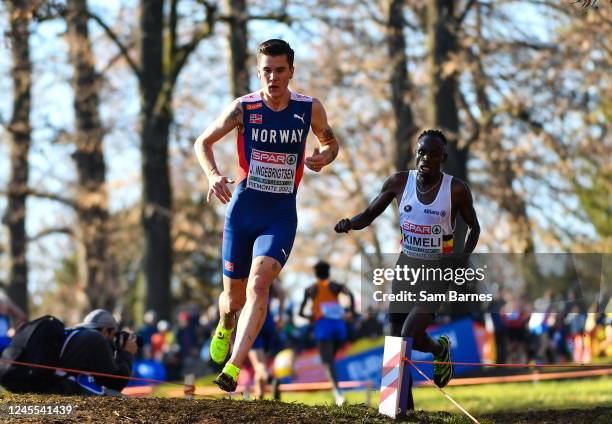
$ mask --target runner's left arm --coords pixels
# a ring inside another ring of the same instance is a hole
[[[473,200],[471,192],[467,184],[458,180],[452,179],[458,183],[453,183],[453,193],[456,199],[457,199],[458,211],[466,224],[469,228],[469,233],[465,242],[463,253],[468,255],[472,253],[478,243],[480,232],[480,226],[473,204]]]
[[[311,170],[318,172],[325,166],[331,163],[337,157],[339,149],[339,144],[328,122],[326,112],[321,102],[317,99],[313,99],[311,125],[312,129],[318,140],[321,148],[315,148],[312,156],[306,158],[304,163]]]
[[[342,293],[349,298],[349,312],[354,318],[356,314],[355,309],[355,302],[354,297],[350,289],[344,284],[339,283],[332,281],[330,284],[330,288],[335,294]]]

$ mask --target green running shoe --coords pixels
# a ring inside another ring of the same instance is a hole
[[[434,383],[441,388],[446,386],[451,379],[453,370],[451,362],[451,344],[450,339],[445,335],[438,337],[438,342],[443,346],[443,352],[434,358],[434,368],[433,372],[434,378]]]
[[[237,387],[237,380],[240,370],[241,369],[228,362],[224,367],[222,371],[213,382],[221,389],[227,392],[234,392]]]
[[[228,330],[219,325],[216,330],[211,342],[209,351],[210,353],[211,365],[221,367],[228,361],[230,356],[231,336],[233,329]]]

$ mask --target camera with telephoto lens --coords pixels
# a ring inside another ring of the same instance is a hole
[[[114,342],[114,346],[116,350],[120,350],[124,348],[127,341],[131,335],[131,333],[122,330],[117,332],[115,336]],[[144,342],[141,336],[137,335],[135,340],[137,345],[139,349],[143,346]]]

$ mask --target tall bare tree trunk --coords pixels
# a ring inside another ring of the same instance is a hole
[[[10,37],[12,52],[13,110],[9,128],[11,136],[11,170],[7,208],[4,221],[8,227],[10,243],[10,263],[8,295],[27,315],[28,311],[28,292],[27,288],[28,280],[26,219],[26,204],[29,168],[28,157],[31,141],[31,126],[30,122],[31,102],[32,66],[30,58],[29,41],[30,33],[28,27],[31,20],[31,2],[26,0],[16,0],[9,3]]]
[[[412,140],[417,130],[414,120],[414,116],[410,105],[406,99],[411,88],[407,67],[406,47],[404,29],[404,0],[391,0],[388,7],[387,36],[388,53],[391,63],[391,77],[390,84],[395,123],[394,141],[395,151],[395,167],[398,171],[402,171],[409,167],[409,164],[413,157],[413,144]]]
[[[170,283],[172,264],[171,227],[172,198],[168,160],[168,142],[170,125],[172,121],[171,100],[171,91],[167,92],[164,101],[160,101],[160,94],[165,78],[163,60],[164,0],[141,0],[141,16],[140,20],[141,32],[140,48],[141,136],[142,164],[143,183],[142,214],[145,236],[145,272],[147,279],[146,308],[155,310],[161,319],[170,319],[171,300]]]
[[[229,11],[229,31],[228,38],[230,49],[231,61],[230,66],[232,95],[236,98],[249,93],[248,50],[248,37],[247,22],[248,14],[246,0],[227,0]]]
[[[99,113],[99,99],[100,79],[95,69],[95,61],[88,32],[88,13],[86,0],[69,0],[67,18],[69,55],[74,71],[72,80],[76,126],[75,142],[76,150],[72,156],[76,163],[78,176],[77,211],[83,254],[79,259],[81,263],[80,267],[84,272],[85,288],[90,308],[113,308],[118,287],[111,273],[108,236],[109,229],[108,197],[106,184],[106,169],[103,151],[103,138],[104,134]]]
[[[467,147],[459,147],[459,120],[458,107],[456,103],[458,86],[456,66],[451,62],[455,59],[453,55],[458,52],[458,46],[454,0],[433,0],[428,2],[427,15],[427,24],[430,72],[431,77],[428,122],[432,126],[439,128],[444,132],[448,140],[448,158],[444,171],[464,181],[468,182],[468,172],[467,168],[468,152]],[[462,251],[467,228],[460,216],[458,216],[455,233],[455,251]]]

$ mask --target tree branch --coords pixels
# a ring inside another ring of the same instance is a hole
[[[178,0],[171,0],[170,7],[169,30],[169,34],[170,41],[169,39],[170,51],[170,57],[173,58],[176,52],[177,43],[176,42],[177,38],[178,16]]]
[[[472,7],[476,2],[476,0],[469,0],[465,8],[461,14],[455,21],[456,28],[458,29],[461,25]]]
[[[38,23],[40,23],[51,20],[56,19],[61,16],[65,16],[67,10],[65,5],[57,1],[49,0],[44,2],[38,3],[34,3],[32,11],[32,19]]]
[[[27,189],[20,190],[16,189],[12,190],[0,190],[0,194],[5,196],[19,194],[41,198],[56,201],[72,208],[76,210],[78,207],[77,203],[72,199],[53,193],[46,192],[37,190],[32,188],[25,188]]]
[[[465,112],[471,127],[470,135],[469,136],[465,143],[466,147],[470,145],[479,138],[481,130],[481,126],[474,116],[470,109],[470,105],[468,103],[466,98],[461,90],[457,90],[457,96],[461,107]]]
[[[117,52],[114,56],[109,59],[107,63],[103,65],[100,74],[105,74],[117,61],[123,57],[124,57],[122,53],[121,52]],[[127,47],[129,48],[133,47],[133,43],[132,43]]]
[[[175,53],[171,56],[171,62],[170,69],[159,93],[153,111],[154,115],[158,115],[166,107],[179,75],[186,62],[190,55],[197,47],[202,40],[211,36],[213,32],[215,21],[220,18],[216,14],[217,10],[217,6],[206,1],[199,1],[206,9],[206,21],[199,30],[194,33],[190,41],[180,46],[173,46],[172,48]],[[178,23],[175,19],[174,24]]]
[[[248,15],[247,20],[272,20],[284,23],[288,25],[292,24],[291,23],[291,19],[289,15],[285,12],[282,12],[278,14],[253,15]]]
[[[110,27],[97,15],[89,11],[88,16],[100,25],[107,35],[111,40],[115,44],[130,67],[132,69],[138,80],[142,79],[141,71],[136,63],[132,58],[129,53],[125,45],[120,41],[118,37]]]
[[[45,229],[30,237],[28,237],[28,242],[34,242],[39,240],[47,236],[55,234],[65,234],[71,236],[71,237],[75,235],[73,227],[54,227]]]

